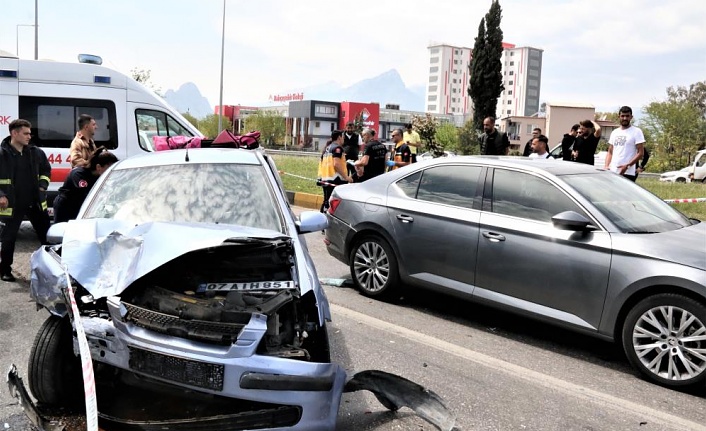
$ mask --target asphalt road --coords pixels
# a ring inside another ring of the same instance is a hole
[[[459,428],[465,430],[706,430],[706,390],[687,393],[662,388],[647,382],[635,375],[620,350],[611,344],[439,294],[408,289],[400,301],[389,303],[367,299],[351,288],[325,286],[332,307],[333,321],[330,327],[334,360],[350,373],[370,369],[388,371],[410,379],[439,394],[456,416]],[[26,372],[26,362],[34,335],[47,315],[46,311],[37,311],[28,296],[29,253],[39,246],[29,228],[24,228],[18,245],[15,270],[26,278],[17,283],[0,283],[0,367],[4,373],[11,362],[17,364],[23,376]],[[431,430],[436,429],[406,409],[390,413],[371,394],[358,392],[343,395],[337,429],[345,431],[374,430]],[[327,255],[320,232],[307,235],[307,241],[320,278],[348,278],[348,268]],[[0,388],[0,429],[31,430],[19,407],[4,388]]]

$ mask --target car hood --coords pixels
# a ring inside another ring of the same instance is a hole
[[[651,234],[622,234],[615,238],[614,249],[630,253],[634,253],[658,259],[685,265],[706,271],[706,222],[671,231]]]
[[[126,222],[110,219],[83,219],[68,222],[63,238],[61,262],[71,276],[96,298],[118,295],[135,281],[168,262],[189,252],[214,247],[228,243],[266,241],[291,241],[290,237],[279,232],[231,225],[174,223],[170,222],[152,222],[136,225]]]

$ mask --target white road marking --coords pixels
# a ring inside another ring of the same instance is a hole
[[[525,381],[564,393],[569,396],[600,405],[606,408],[616,409],[645,420],[657,422],[663,424],[668,428],[680,427],[692,431],[706,431],[706,426],[668,413],[657,411],[653,408],[626,400],[523,367],[477,352],[438,339],[346,308],[336,304],[330,304],[333,317],[335,321],[336,316],[341,316],[412,341],[456,356],[476,363],[480,365]]]

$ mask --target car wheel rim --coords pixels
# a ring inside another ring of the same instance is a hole
[[[651,309],[642,314],[636,323],[633,332],[633,348],[638,358],[644,367],[657,376],[672,381],[682,381],[691,379],[699,376],[706,370],[706,327],[703,322],[690,312],[681,308],[673,306],[659,306]]]
[[[365,242],[357,248],[354,258],[354,271],[357,282],[365,290],[371,292],[378,292],[384,288],[389,278],[390,270],[390,263],[387,254],[380,244],[373,242]]]

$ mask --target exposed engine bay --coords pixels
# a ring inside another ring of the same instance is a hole
[[[123,320],[146,329],[169,335],[212,344],[227,345],[235,343],[241,330],[250,320],[253,313],[267,315],[267,333],[257,353],[303,360],[328,360],[328,351],[321,337],[325,337],[319,323],[315,298],[312,292],[300,297],[291,240],[247,240],[190,252],[163,265],[136,281],[119,296],[124,309]],[[104,301],[97,301],[92,305],[84,299],[82,307],[88,315],[107,315],[100,305]]]

